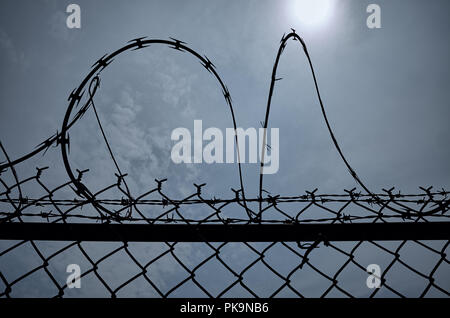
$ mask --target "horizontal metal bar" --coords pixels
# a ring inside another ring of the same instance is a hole
[[[349,241],[370,240],[374,241],[399,240],[450,240],[450,222],[430,222],[426,223],[386,223],[320,224],[281,224],[217,225],[180,225],[158,224],[154,225],[146,224],[98,224],[76,223],[72,224],[56,223],[6,223],[0,224],[0,240],[39,240],[62,241],[124,241],[147,242],[172,242],[176,241],[185,242],[262,242],[285,241],[314,241],[318,240],[335,241]]]

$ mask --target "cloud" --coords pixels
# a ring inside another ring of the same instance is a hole
[[[55,11],[51,16],[48,21],[49,29],[49,34],[54,38],[61,41],[68,42],[74,41],[75,34],[74,30],[68,28],[66,22],[68,14],[62,11]]]
[[[0,28],[0,48],[1,48],[0,52],[2,52],[7,56],[5,56],[8,61],[16,66],[19,66],[24,68],[28,67],[29,63],[28,59],[23,51],[17,48],[13,41],[6,32],[6,31]]]
[[[405,171],[405,183],[415,187],[428,175],[430,183],[448,180],[448,147],[444,147],[448,130],[445,121],[448,117],[447,96],[448,70],[448,41],[444,41],[448,24],[444,10],[431,9],[414,11],[425,17],[420,24],[409,24],[399,29],[397,15],[403,12],[403,6],[386,8],[386,31],[368,31],[363,23],[361,29],[353,16],[366,14],[359,5],[337,23],[328,38],[305,36],[316,70],[329,118],[345,154],[363,179],[375,185],[386,186],[388,176],[399,183],[399,171]],[[150,38],[167,38],[168,29],[180,32],[175,36],[206,53],[216,66],[232,93],[238,124],[257,125],[263,119],[271,70],[282,33],[289,30],[287,23],[273,18],[279,5],[271,4],[270,10],[259,0],[251,6],[239,4],[190,4],[186,10],[174,10],[175,4],[146,4],[148,11],[138,6],[123,6],[98,13],[79,48],[69,45],[78,32],[67,28],[64,8],[57,2],[44,14],[36,14],[35,18],[47,22],[41,38],[35,37],[22,47],[14,30],[21,34],[33,27],[31,22],[23,28],[0,29],[0,51],[5,63],[13,65],[41,65],[47,61],[59,63],[60,68],[39,67],[39,72],[29,74],[29,81],[44,83],[38,97],[53,94],[60,81],[72,89],[73,79],[89,68],[98,52],[111,51],[135,35],[150,34]],[[135,196],[155,187],[154,178],[168,178],[162,189],[172,198],[194,193],[193,182],[210,180],[227,188],[220,191],[214,187],[212,195],[223,198],[231,194],[229,187],[236,188],[230,177],[237,169],[214,171],[202,165],[175,165],[170,160],[170,130],[176,126],[191,127],[193,119],[201,118],[211,126],[223,121],[228,126],[230,117],[216,82],[203,76],[204,69],[187,54],[153,45],[148,49],[127,54],[128,62],[118,59],[102,73],[102,85],[95,101],[106,135]],[[280,152],[280,172],[271,178],[266,176],[264,185],[276,194],[304,194],[305,187],[342,193],[342,186],[353,182],[332,144],[321,116],[310,75],[300,48],[291,43],[283,54],[278,75],[284,79],[276,84],[270,127],[279,127],[284,148]],[[82,181],[93,191],[115,182],[115,170],[92,112],[90,111],[70,130],[72,168],[89,169]],[[58,114],[63,113],[62,102],[48,103],[48,113],[41,115],[42,109],[38,107],[26,109],[26,116],[42,118],[60,125]],[[178,266],[167,260],[154,272],[160,284],[169,287]],[[43,158],[41,167],[51,162],[50,180],[56,186],[56,168],[61,166],[59,149],[54,148]],[[330,272],[335,269],[336,259],[327,248],[312,252],[313,263],[329,265]],[[257,165],[243,169],[248,192],[257,189]],[[412,137],[420,131],[420,138],[406,138],[405,151],[401,151],[389,132],[400,127],[406,137]],[[247,247],[237,244],[230,264],[245,264],[250,258],[245,254]],[[194,218],[214,211],[191,206],[182,209],[184,214]],[[190,245],[181,245],[181,253],[192,254],[191,265],[204,256]],[[31,259],[24,253],[5,266],[14,271],[15,263],[27,263]],[[20,116],[22,109],[5,98],[4,105]],[[434,160],[427,171],[423,166],[427,161],[416,153],[426,153]],[[23,94],[23,105],[34,105],[34,94]],[[309,282],[308,272],[298,270],[297,281]],[[19,144],[17,136],[5,135],[8,143]],[[44,56],[32,50],[37,47],[50,48]],[[70,56],[79,60],[80,64],[60,62]],[[410,37],[418,33],[425,42],[410,41]],[[64,198],[71,199],[75,194],[68,188]],[[106,251],[105,245],[99,242],[98,249],[100,254]],[[30,174],[20,173],[22,177],[36,172],[29,161]],[[135,254],[150,259],[141,248]],[[430,55],[430,48],[434,48],[430,62],[422,58]],[[77,75],[70,77],[57,76],[58,72]],[[44,289],[48,282],[42,281],[36,287]],[[136,28],[139,13],[145,18]],[[420,256],[425,255],[416,248],[411,253]],[[126,277],[129,266],[119,269]],[[62,167],[59,177],[67,181]],[[145,210],[156,215],[159,211],[153,209]],[[257,280],[265,272],[257,270]],[[54,153],[55,161],[49,159],[49,153]],[[412,178],[419,171],[424,171],[422,175]],[[276,258],[287,261],[276,252]],[[398,280],[407,281],[400,273]],[[212,279],[209,284],[220,284]],[[382,254],[379,260],[388,260]],[[25,125],[24,130],[33,129]],[[86,213],[86,207],[79,213]],[[289,264],[298,265],[295,260]]]

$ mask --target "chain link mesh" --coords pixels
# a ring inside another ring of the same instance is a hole
[[[0,240],[0,297],[61,297],[65,296],[152,297],[358,297],[394,296],[401,297],[450,296],[450,265],[448,255],[449,240],[416,240],[406,237],[400,241],[361,241],[344,242],[319,239],[313,242],[209,242],[130,242],[117,235],[115,242],[94,242],[83,240],[82,234],[79,241]],[[443,189],[421,188],[422,193],[404,194],[392,188],[377,194],[369,191],[345,159],[328,124],[309,55],[302,39],[294,32],[282,37],[272,77],[269,104],[275,82],[278,62],[288,40],[292,39],[302,45],[310,64],[323,113],[333,142],[352,176],[363,189],[365,194],[354,189],[346,190],[339,194],[320,194],[317,189],[294,196],[273,195],[263,191],[260,178],[260,195],[256,198],[245,197],[240,164],[239,169],[241,189],[231,191],[228,198],[207,197],[201,193],[206,184],[192,186],[192,195],[182,198],[173,198],[165,191],[164,180],[155,180],[155,187],[132,197],[110,148],[96,111],[93,99],[100,82],[99,74],[122,52],[144,49],[152,44],[162,44],[182,52],[188,52],[199,60],[207,71],[214,75],[222,89],[224,97],[231,110],[234,128],[236,124],[230,94],[211,62],[178,40],[150,40],[138,38],[116,51],[99,59],[81,85],[70,94],[69,105],[61,131],[42,142],[35,150],[12,162],[1,145],[6,161],[0,164],[0,224],[24,223],[71,224],[168,224],[200,227],[210,224],[228,225],[303,224],[341,224],[401,222],[422,224],[448,221],[449,192]],[[71,144],[67,132],[89,109],[93,109],[117,169],[117,182],[93,193],[81,182],[87,171],[71,170],[67,154]],[[42,177],[48,167],[36,168],[36,174],[20,179],[17,170],[18,164],[56,145],[61,148],[66,171],[70,179],[57,187],[47,186]],[[68,288],[66,266],[73,263],[78,264],[82,270],[81,281],[84,287],[79,290]],[[376,260],[382,270],[378,277],[366,268]],[[366,285],[367,279],[380,279],[380,288],[370,289]],[[268,127],[269,106],[263,126]],[[78,112],[71,118],[71,111],[78,107]]]
[[[86,296],[112,296],[143,295],[153,297],[164,297],[194,295],[201,297],[266,297],[375,296],[382,290],[384,295],[404,297],[449,296],[449,282],[450,264],[447,256],[449,241],[422,241],[380,242],[370,241],[348,242],[293,242],[189,243],[185,242],[137,243],[122,241],[118,237],[116,243],[93,242],[50,242],[29,240],[17,241],[2,241],[0,279],[3,285],[0,296],[7,297],[26,295],[64,296],[68,292],[65,268],[70,262],[81,264],[83,284],[95,286]],[[110,199],[99,198],[122,186],[120,180],[95,194],[95,202],[85,199],[57,199],[58,195],[73,186],[71,181],[51,190],[42,181],[43,169],[38,169],[35,175],[10,185],[0,175],[2,209],[0,222],[90,223],[128,224],[132,223],[201,225],[206,223],[231,224],[250,224],[238,191],[230,199],[204,198],[200,186],[193,186],[193,194],[183,199],[173,199],[164,194],[163,182],[156,179],[154,188],[135,198]],[[434,192],[429,189],[420,194],[402,194],[392,189],[376,196],[382,201],[375,203],[371,197],[350,191],[339,194],[317,194],[316,190],[295,197],[269,196],[260,199],[247,199],[247,208],[253,203],[262,202],[264,208],[260,224],[390,222],[394,220],[404,222],[438,222],[448,219],[447,209],[430,216],[415,216],[385,212],[387,205],[418,206],[420,211],[430,205],[443,206],[448,200],[446,190]],[[365,288],[368,261],[372,254],[382,261],[381,288],[372,290]],[[19,198],[12,196],[31,183],[42,192],[31,199],[23,194]],[[108,215],[95,207],[96,202],[106,207],[112,212]],[[29,289],[23,286],[38,286],[45,283],[45,288]],[[188,209],[192,207],[198,212],[194,218]],[[410,289],[411,279],[418,288]],[[241,211],[242,216],[236,215],[236,211]]]

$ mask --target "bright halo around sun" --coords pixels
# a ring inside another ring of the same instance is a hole
[[[300,23],[309,26],[319,26],[325,24],[329,19],[333,10],[335,4],[335,0],[292,0],[291,10],[296,20]]]

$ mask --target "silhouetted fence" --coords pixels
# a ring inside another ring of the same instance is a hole
[[[364,193],[351,189],[338,194],[321,194],[315,189],[292,197],[263,193],[261,174],[259,198],[246,198],[239,164],[240,189],[230,191],[229,197],[205,197],[201,190],[207,185],[193,185],[192,195],[182,198],[171,198],[165,190],[164,180],[155,180],[154,188],[142,191],[141,195],[132,195],[126,183],[126,175],[121,172],[101,125],[93,98],[100,84],[100,74],[120,53],[144,48],[152,44],[167,45],[178,51],[191,53],[215,77],[222,89],[226,103],[230,107],[234,128],[236,124],[230,94],[211,62],[178,40],[149,40],[142,38],[132,40],[124,47],[99,59],[81,85],[70,94],[68,107],[61,130],[40,144],[35,150],[20,158],[11,161],[5,149],[1,146],[6,161],[0,164],[0,297],[103,296],[195,297],[272,297],[339,296],[352,297],[397,296],[417,297],[450,295],[450,265],[447,253],[450,240],[448,191],[421,187],[421,193],[405,194],[392,188],[374,194],[363,183],[345,159],[327,120],[309,55],[302,39],[293,32],[283,37],[274,67],[264,128],[268,127],[270,102],[275,83],[277,64],[289,38],[300,42],[310,64],[323,114],[333,142],[355,181],[363,188]],[[83,177],[88,171],[72,170],[69,159],[70,139],[67,131],[90,109],[94,111],[106,144],[116,167],[117,182],[93,193],[83,182]],[[48,187],[41,178],[47,168],[36,168],[36,174],[23,178],[18,164],[54,146],[60,147],[69,181],[55,188]],[[82,289],[68,287],[66,267],[71,264],[80,265]],[[379,274],[369,271],[371,263],[381,268]],[[368,280],[380,283],[376,289]],[[24,188],[33,189],[32,196]]]

